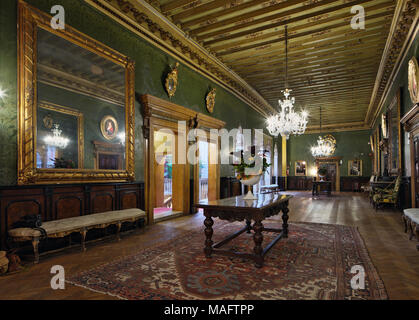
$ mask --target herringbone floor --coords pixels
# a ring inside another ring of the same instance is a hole
[[[372,260],[384,282],[390,299],[419,299],[419,253],[416,249],[417,240],[409,241],[407,236],[403,231],[400,213],[392,209],[388,209],[375,211],[370,205],[366,197],[358,193],[339,193],[330,198],[323,196],[314,200],[308,192],[287,192],[295,195],[290,204],[290,222],[298,221],[337,224],[357,226],[363,238],[370,253]],[[137,250],[151,246],[156,243],[170,238],[193,227],[202,225],[203,219],[201,213],[191,216],[187,216],[149,226],[130,234],[123,236],[120,242],[109,239],[103,242],[90,244],[87,251],[83,253],[76,248],[67,249],[57,254],[52,254],[42,257],[38,265],[31,266],[21,273],[0,277],[0,299],[112,299],[112,297],[67,284],[65,290],[52,290],[50,286],[51,277],[50,270],[53,265],[62,265],[67,275],[73,274],[99,264],[105,263],[119,256],[129,254]]]

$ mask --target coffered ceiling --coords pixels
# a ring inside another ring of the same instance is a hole
[[[322,106],[322,120],[324,125],[343,123],[362,123],[365,119],[375,80],[394,12],[395,0],[383,0],[357,1],[335,0],[310,1],[292,0],[285,1],[243,0],[228,1],[212,0],[189,1],[185,0],[159,0],[161,11],[174,22],[248,82],[274,107],[278,107],[278,99],[283,98],[281,92],[285,87],[284,78],[284,26],[288,25],[289,41],[289,85],[296,100],[296,105],[307,109],[310,114],[310,125],[319,124],[319,107]],[[361,4],[365,9],[365,29],[352,30],[350,23],[353,15],[350,10],[355,4]]]
[[[319,110],[321,105],[323,126],[332,129],[364,129],[370,127],[389,79],[413,21],[418,21],[415,1],[403,0],[217,0],[146,0],[150,5],[173,26],[183,32],[185,38],[201,48],[244,83],[229,80],[219,72],[209,68],[231,87],[238,83],[248,85],[247,89],[237,91],[249,98],[256,108],[266,115],[278,108],[278,100],[283,98],[281,91],[285,85],[285,55],[284,28],[288,25],[289,45],[289,58],[288,81],[298,108],[304,108],[310,112],[309,125],[312,130],[319,127]],[[352,29],[350,22],[354,15],[350,9],[355,5],[362,5],[365,11],[365,29]],[[106,0],[118,4],[127,15],[132,11],[134,18],[138,21],[135,10],[145,0]],[[147,22],[150,30],[154,28],[153,21]]]

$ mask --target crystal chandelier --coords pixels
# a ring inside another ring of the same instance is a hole
[[[62,130],[59,129],[59,125],[58,124],[54,124],[54,126],[52,130],[53,135],[50,135],[46,136],[44,140],[47,145],[53,146],[55,147],[65,149],[69,142],[69,139],[61,136],[61,134]]]
[[[317,145],[311,147],[311,152],[314,158],[315,157],[327,157],[331,156],[335,152],[336,146],[336,142],[335,138],[331,135],[327,135],[323,137],[319,135],[319,137],[317,141]],[[321,112],[321,106],[320,108],[320,134],[321,134],[322,123]]]
[[[285,47],[286,49],[285,54],[286,58],[285,65],[285,85],[286,89],[281,91],[284,94],[285,98],[284,100],[279,100],[279,105],[281,109],[279,114],[275,114],[271,116],[267,119],[267,129],[271,135],[276,137],[280,134],[282,137],[286,137],[288,139],[291,134],[299,135],[304,133],[306,129],[307,123],[308,113],[304,111],[300,113],[294,111],[295,97],[290,98],[290,93],[292,90],[288,89],[288,37],[287,26],[285,26]]]

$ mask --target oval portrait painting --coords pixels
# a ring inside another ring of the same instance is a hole
[[[418,63],[415,57],[414,57],[409,61],[408,72],[408,85],[411,99],[413,103],[418,103],[419,101],[418,83],[419,83]]]
[[[118,130],[118,124],[116,120],[113,116],[107,115],[102,118],[100,125],[101,131],[104,138],[108,140],[112,140],[117,136]]]

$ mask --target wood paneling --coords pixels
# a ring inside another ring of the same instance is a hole
[[[144,210],[144,185],[141,181],[137,183],[107,184],[50,185],[28,186],[13,186],[0,188],[0,235],[1,247],[4,248],[8,229],[24,215],[33,214],[41,214],[43,221],[47,221],[67,218],[96,213],[115,210],[133,208],[139,208]]]

